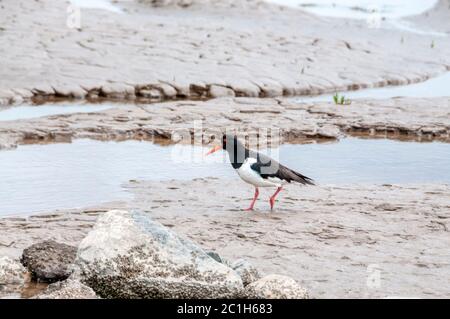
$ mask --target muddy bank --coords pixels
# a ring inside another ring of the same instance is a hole
[[[0,220],[0,255],[19,256],[22,249],[34,242],[46,239],[53,239],[75,245],[82,239],[92,226],[97,215],[111,208],[127,207],[141,209],[148,212],[151,217],[181,234],[189,237],[208,249],[220,251],[223,256],[231,259],[246,258],[265,273],[278,273],[291,276],[310,290],[312,297],[386,297],[391,296],[448,298],[450,294],[448,278],[450,271],[448,247],[450,243],[448,234],[450,213],[448,200],[449,186],[444,184],[410,185],[376,185],[299,187],[293,185],[286,187],[274,212],[270,213],[268,209],[268,191],[263,190],[255,212],[247,213],[239,210],[250,202],[253,189],[235,180],[199,179],[194,181],[148,182],[133,182],[127,186],[135,195],[135,200],[125,203],[111,204],[107,207],[34,216],[27,218],[4,218]],[[380,285],[367,285],[368,275],[379,270]]]
[[[442,41],[431,47],[431,37],[379,29],[369,29],[365,22],[319,18],[303,12],[258,1],[241,2],[197,1],[187,7],[174,5],[155,8],[143,2],[131,1],[119,1],[116,5],[120,10],[116,12],[98,9],[81,8],[79,24],[69,9],[69,2],[42,0],[32,2],[22,0],[5,2],[0,8],[0,19],[4,22],[0,30],[1,77],[0,82],[0,104],[19,103],[29,99],[50,96],[94,99],[100,97],[127,98],[146,97],[170,99],[175,97],[226,96],[268,97],[286,95],[316,94],[331,91],[416,82],[446,71],[450,65],[450,43]],[[441,24],[447,25],[449,21],[441,20]]]
[[[152,104],[132,105],[126,108],[105,110],[101,112],[58,115],[35,119],[0,122],[0,148],[11,148],[18,144],[56,142],[69,142],[74,138],[88,138],[110,140],[139,139],[150,139],[157,138],[168,141],[174,132],[194,132],[194,128],[200,130],[216,131],[234,128],[249,131],[260,129],[277,128],[286,141],[301,141],[305,139],[335,139],[347,135],[389,137],[403,139],[448,141],[450,131],[449,98],[412,99],[404,98],[387,100],[355,101],[350,105],[337,105],[325,102],[313,104],[304,104],[282,99],[232,98],[221,98],[205,101],[181,101]]]

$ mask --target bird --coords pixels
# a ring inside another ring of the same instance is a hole
[[[275,193],[270,197],[269,202],[272,211],[274,207],[276,198],[283,188],[284,183],[296,182],[305,185],[315,185],[314,180],[279,163],[268,156],[247,148],[240,142],[236,135],[226,134],[222,135],[221,145],[216,145],[205,154],[208,155],[220,150],[226,150],[229,155],[230,162],[232,166],[243,181],[255,187],[255,193],[249,208],[244,211],[252,211],[259,194],[259,187],[276,187]]]

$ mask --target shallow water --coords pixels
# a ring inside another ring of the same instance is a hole
[[[429,79],[423,82],[401,86],[391,86],[378,88],[364,89],[354,91],[338,92],[342,95],[351,100],[360,99],[387,99],[397,97],[427,98],[436,97],[446,97],[450,96],[450,72],[447,72],[442,75]],[[298,102],[310,103],[315,102],[333,102],[333,94],[325,94],[321,95],[308,97],[297,97],[292,99]]]
[[[409,21],[402,19],[404,17],[418,15],[423,13],[433,8],[438,1],[436,0],[376,0],[313,0],[267,0],[270,2],[301,9],[319,16],[365,20],[367,27],[372,28],[394,29],[416,34],[437,37],[448,37],[447,33],[433,30],[422,26],[416,25]]]
[[[47,283],[36,282],[32,281],[27,281],[22,288],[15,285],[7,285],[5,288],[6,292],[4,291],[0,290],[0,299],[27,299],[37,295],[40,293],[45,291],[49,284]],[[12,292],[7,292],[8,291],[14,291]]]
[[[382,17],[391,18],[399,18],[407,16],[416,15],[420,14],[436,6],[437,0],[350,0],[267,0],[270,2],[297,8],[319,15],[333,17],[360,19],[367,19],[376,10]]]
[[[0,121],[9,121],[27,119],[42,117],[47,116],[65,114],[82,113],[86,113],[97,112],[113,108],[118,106],[110,104],[82,104],[78,105],[62,104],[51,104],[49,105],[32,105],[5,107],[0,107]]]
[[[112,3],[112,1],[104,0],[70,0],[71,3],[76,6],[81,8],[100,9],[118,13],[122,12],[122,10],[117,6]]]
[[[61,209],[83,207],[113,200],[130,199],[131,195],[121,185],[131,180],[162,180],[179,179],[186,180],[202,177],[239,178],[227,162],[227,158],[223,152],[218,152],[212,156],[204,158],[205,148],[184,145],[162,146],[147,142],[132,141],[118,142],[105,142],[83,139],[79,139],[70,144],[24,145],[15,150],[0,151],[0,215],[26,214]],[[395,183],[450,182],[450,144],[434,142],[430,143],[402,142],[387,140],[374,140],[349,138],[334,144],[282,145],[279,149],[279,158],[282,163],[314,179],[319,183]],[[271,155],[276,157],[278,150],[272,150]]]

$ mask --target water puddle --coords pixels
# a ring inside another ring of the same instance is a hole
[[[0,216],[26,214],[63,209],[84,207],[110,201],[131,199],[131,195],[122,185],[132,180],[165,180],[176,179],[187,180],[203,177],[234,178],[238,179],[237,175],[226,161],[226,155],[220,152],[204,159],[205,148],[186,145],[164,146],[138,141],[109,142],[81,139],[69,144],[23,145],[14,150],[0,151]],[[292,145],[282,145],[279,149],[279,157],[284,164],[313,178],[319,183],[345,184],[352,183],[395,183],[450,182],[450,144],[435,142],[429,143],[403,142],[381,139],[377,140],[349,138],[337,143]],[[271,155],[276,155],[276,150],[272,150]]]
[[[409,21],[400,19],[391,19],[387,21],[387,28],[397,29],[403,31],[420,35],[424,35],[434,37],[447,37],[449,34],[445,32],[441,32],[433,30],[426,28],[421,28]]]
[[[122,11],[121,9],[112,3],[112,1],[104,0],[70,0],[71,3],[76,6],[80,8],[99,9],[105,10],[117,13],[121,13]]]
[[[364,89],[353,91],[339,92],[340,94],[351,100],[362,99],[387,99],[397,97],[427,98],[436,97],[448,97],[450,94],[450,72],[443,73],[443,75],[429,79],[423,82],[400,86],[390,86],[378,88]],[[323,95],[304,97],[300,97],[294,98],[296,102],[306,103],[319,102],[333,102],[333,94],[325,94]]]
[[[396,29],[421,35],[426,35],[438,37],[446,37],[448,33],[439,32],[422,28],[402,19],[402,18],[421,14],[431,9],[437,4],[438,0],[397,0],[395,1],[389,0],[315,0],[267,0],[271,2],[278,4],[301,9],[319,16],[362,20],[366,20],[369,27],[373,28]]]
[[[267,0],[274,3],[302,9],[317,15],[332,17],[359,19],[367,19],[375,10],[384,18],[400,18],[420,14],[432,8],[437,4],[437,0],[375,0],[289,0]]]
[[[79,113],[89,113],[102,111],[121,106],[118,104],[116,105],[112,104],[46,104],[44,105],[28,105],[22,106],[0,107],[0,121],[8,121],[28,119],[56,115]]]
[[[49,284],[39,282],[29,281],[24,284],[24,287],[17,287],[17,285],[12,285],[4,287],[4,291],[0,290],[0,299],[27,299],[35,296],[45,291]]]

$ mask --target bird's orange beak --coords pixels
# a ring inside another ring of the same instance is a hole
[[[206,155],[209,155],[221,149],[221,147],[222,146],[218,145],[214,147],[207,152]]]

